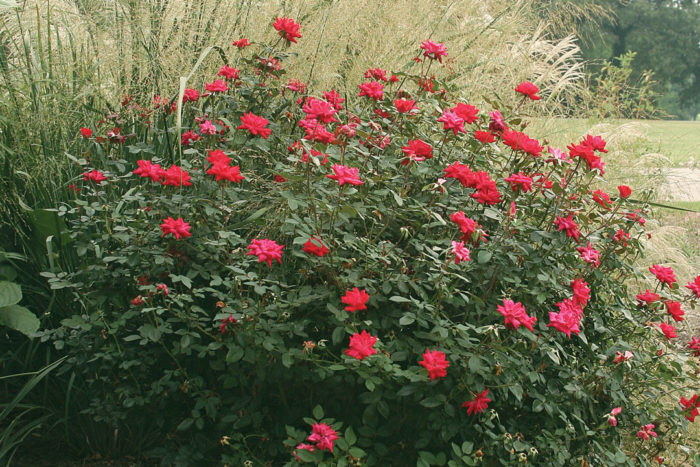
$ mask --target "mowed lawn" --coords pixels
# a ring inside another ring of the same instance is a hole
[[[578,119],[574,118],[560,119],[534,119],[532,124],[533,130],[529,131],[533,136],[538,134],[547,134],[550,144],[562,147],[585,134],[593,127],[602,123],[618,126],[626,124],[634,124],[635,131],[643,135],[647,152],[657,152],[669,158],[673,166],[684,167],[692,166],[700,168],[700,121],[633,120],[606,120]]]

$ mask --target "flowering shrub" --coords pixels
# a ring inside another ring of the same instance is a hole
[[[654,292],[631,285],[640,274],[630,265],[642,251],[644,203],[627,186],[618,196],[591,189],[604,173],[605,140],[591,136],[564,149],[548,148],[527,133],[518,110],[492,102],[493,109],[479,109],[460,98],[448,84],[432,74],[448,53],[445,45],[428,40],[416,47],[415,74],[368,69],[367,81],[346,92],[330,90],[312,96],[298,79],[283,80],[285,53],[240,39],[238,56],[201,90],[186,88],[176,106],[159,99],[131,125],[104,136],[85,133],[85,175],[73,206],[62,206],[80,267],[47,276],[55,289],[73,290],[77,313],[40,334],[71,355],[70,363],[92,389],[87,414],[127,431],[145,424],[161,432],[150,453],[164,462],[295,463],[394,465],[399,460],[420,465],[647,464],[675,442],[697,411],[696,397],[675,405],[661,401],[687,378],[681,360],[697,366],[697,338],[678,355],[660,350],[681,347],[670,319],[682,319],[681,305],[698,300],[700,278],[680,289],[671,268],[654,264]],[[278,17],[273,24],[286,47],[303,38],[299,23]],[[514,88],[524,99],[539,100],[537,85],[526,81]],[[623,451],[619,440],[637,435],[640,442]]]

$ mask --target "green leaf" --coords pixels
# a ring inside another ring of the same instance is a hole
[[[443,401],[440,400],[435,397],[431,396],[420,401],[420,405],[421,405],[428,408],[432,408],[437,407],[443,404]]]
[[[479,264],[484,264],[488,262],[491,258],[492,257],[492,253],[486,250],[480,250],[477,255],[477,260]]]
[[[349,446],[351,446],[355,444],[357,440],[357,436],[356,436],[352,427],[348,427],[345,433],[345,439]]]
[[[7,306],[0,308],[0,323],[24,334],[30,336],[38,330],[40,324],[39,320],[31,311],[24,307],[12,304],[14,305]]]
[[[473,447],[474,443],[469,441],[464,441],[466,442],[463,442],[461,447],[462,453],[466,455],[471,454]]]
[[[401,317],[398,323],[402,326],[407,326],[415,322],[415,315],[412,313],[407,313]]]
[[[226,363],[234,363],[238,361],[242,358],[244,354],[244,350],[240,347],[235,345],[231,345],[226,356]]]
[[[305,449],[296,449],[296,455],[304,462],[312,462],[316,459],[315,458],[314,454],[309,451]]]
[[[17,304],[22,298],[22,293],[21,288],[19,285],[12,282],[0,281],[0,307],[4,307]]]
[[[170,277],[173,282],[179,282],[189,289],[193,286],[192,285],[191,281],[187,276],[181,275],[170,274]]]
[[[398,296],[391,296],[389,300],[393,302],[399,303],[403,303],[410,302],[412,301],[404,297]]]
[[[324,414],[323,408],[319,405],[317,405],[313,408],[312,412],[313,416],[318,420],[320,420],[323,418]]]
[[[160,339],[161,335],[161,331],[157,328],[150,324],[145,324],[137,328],[141,336],[150,340],[156,342]]]
[[[484,367],[480,358],[476,356],[471,357],[469,361],[468,365],[471,372],[477,373],[481,373]]]
[[[350,455],[357,458],[361,458],[365,456],[366,456],[366,452],[360,448],[355,446],[353,446],[348,451]]]

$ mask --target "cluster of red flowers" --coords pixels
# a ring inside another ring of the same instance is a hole
[[[496,183],[490,178],[487,172],[483,171],[472,172],[469,167],[458,162],[456,162],[444,169],[445,174],[445,178],[453,178],[458,180],[464,187],[477,189],[470,196],[481,204],[493,205],[501,201],[501,194],[498,190]]]
[[[700,413],[700,398],[698,394],[694,394],[690,399],[685,399],[685,397],[681,397],[679,404],[683,407],[684,416],[692,423],[695,421],[695,417]]]
[[[504,144],[510,147],[515,151],[522,151],[535,157],[540,157],[544,148],[539,143],[537,140],[531,138],[523,132],[519,132],[506,128],[502,134],[502,140]]]
[[[391,142],[376,121],[364,122],[380,134],[367,137],[362,133],[363,124],[358,117],[349,114],[345,125],[341,122],[344,99],[334,90],[323,93],[323,99],[305,95],[307,87],[298,80],[291,80],[284,88],[300,94],[294,97],[305,117],[297,122],[305,131],[305,137],[288,147],[307,164],[311,159],[325,166],[330,155],[309,146],[305,142],[342,145],[359,133],[365,137],[365,146],[385,149]],[[368,81],[358,85],[360,97],[367,97],[376,115],[398,122],[410,122],[415,115],[426,112],[427,107],[419,109],[409,94],[398,94],[392,103],[383,103],[385,83],[397,82],[398,78],[379,68],[371,68],[364,74]],[[580,335],[584,309],[590,300],[591,290],[583,278],[575,278],[570,284],[572,295],[556,304],[557,311],[550,311],[548,325],[570,338],[572,334]],[[484,145],[500,140],[514,151],[537,157],[542,157],[543,145],[524,133],[508,128],[500,111],[488,113],[488,131],[476,129],[473,137]],[[491,206],[503,201],[497,185],[486,171],[474,171],[468,166],[455,161],[444,169],[445,179],[457,179],[463,187],[476,190],[469,195],[479,203]],[[550,147],[548,163],[569,164],[576,158],[583,159],[591,170],[596,169],[603,173],[604,164],[597,153],[606,153],[606,142],[599,136],[587,135],[580,143],[568,145],[569,154]],[[452,241],[448,255],[457,265],[472,260],[466,244],[477,247],[489,237],[478,222],[458,210],[449,217],[461,230],[461,241]],[[139,160],[133,173],[166,186],[192,186],[190,173],[175,164],[166,169],[150,160]],[[467,133],[465,126],[479,121],[479,108],[460,102],[453,107],[446,106],[438,119],[448,139],[450,130],[456,138],[459,133]],[[522,171],[517,167],[504,181],[516,195],[552,188],[553,182],[544,174]],[[505,328],[517,330],[521,325],[533,333],[538,317],[528,315],[524,304],[504,297],[496,309],[503,316]],[[206,160],[212,165],[205,171],[217,180],[239,183],[245,179],[239,168],[222,149],[213,149]],[[225,65],[218,72],[219,79],[205,85],[206,94],[191,88],[185,89],[182,102],[194,102],[213,93],[227,92],[229,83],[236,84],[241,70]],[[373,361],[379,339],[367,329],[351,334],[344,354],[357,360]],[[338,433],[326,423],[315,423],[307,440],[313,444],[301,443],[295,449],[332,452]],[[281,263],[284,246],[273,240],[254,238],[248,246],[246,256],[256,256],[259,263]],[[427,370],[430,381],[446,377],[450,364],[445,353],[435,349],[426,349],[418,363]],[[416,137],[401,147],[402,166],[434,158],[432,144]],[[249,111],[240,115],[241,124],[236,128],[266,139],[271,135],[270,121]],[[361,169],[335,163],[324,177],[337,181],[339,188],[346,184],[357,186],[365,184],[359,175]],[[346,291],[340,300],[347,312],[366,311],[370,296],[366,290],[355,287]],[[173,235],[177,240],[191,236],[189,223],[181,218],[166,217],[161,224],[162,237]],[[181,144],[185,146],[218,134],[217,126],[205,117],[199,123],[199,133],[189,130],[182,134]],[[555,210],[553,225],[578,243],[582,234],[572,212],[558,217]],[[288,18],[276,18],[273,26],[289,44],[301,37],[299,24]],[[492,401],[486,388],[462,404],[469,416],[483,412]],[[330,253],[329,248],[319,237],[308,234],[301,250],[308,255],[321,258]],[[426,59],[440,61],[448,54],[444,45],[427,39],[420,46]],[[674,286],[676,278],[672,268],[654,265],[649,268],[662,285]],[[576,248],[584,261],[597,268],[601,260],[600,252],[588,243]],[[526,80],[516,87],[515,91],[534,101],[540,100],[539,88]],[[681,398],[684,414],[692,422],[700,407],[697,394],[689,399]],[[641,305],[659,308],[661,296],[648,290],[636,296]],[[683,321],[684,313],[679,302],[668,300],[663,302],[669,315],[676,321]],[[612,208],[613,198],[602,190],[590,191],[594,202],[606,209]],[[93,170],[83,173],[83,180],[99,184],[108,179],[101,171]],[[668,339],[676,337],[675,328],[668,323],[653,323]],[[653,423],[642,427],[637,435],[641,440],[656,436]],[[237,321],[232,314],[220,323],[220,332],[225,335]],[[279,61],[260,58],[263,70],[279,70]],[[685,286],[700,299],[700,276]],[[631,234],[619,228],[612,241],[626,243]],[[607,415],[610,425],[616,426],[621,407],[616,407]],[[613,363],[628,362],[634,354],[617,352]],[[694,337],[687,346],[700,357],[700,339]],[[621,184],[618,188],[620,200],[631,196],[631,188]],[[643,224],[643,219],[636,211],[624,215]],[[233,44],[241,49],[251,45],[246,39],[240,39]],[[433,81],[425,75],[421,83],[432,91]],[[156,291],[169,295],[168,285],[158,284]],[[92,130],[83,127],[80,134],[88,140],[92,135]],[[144,305],[143,298],[140,294],[131,301],[135,305]],[[511,201],[510,220],[515,217],[515,203]],[[275,181],[282,183],[287,179],[276,174]],[[305,342],[305,351],[313,349],[314,344]],[[377,175],[371,170],[363,174]],[[565,177],[559,185],[565,187]]]
[[[472,219],[466,216],[463,211],[459,211],[452,214],[450,218],[452,222],[456,223],[459,226],[462,233],[462,241],[471,243],[477,246],[482,242],[486,244],[488,235],[482,230],[482,226]]]
[[[206,160],[213,165],[206,172],[207,174],[215,176],[216,181],[227,180],[234,183],[239,183],[246,178],[240,174],[240,168],[238,165],[230,166],[231,160],[222,150],[219,149],[215,150],[209,150],[209,155]]]
[[[572,333],[579,335],[580,329],[580,323],[583,313],[583,309],[587,304],[590,297],[590,289],[588,283],[578,278],[573,280],[570,284],[573,294],[572,298],[563,300],[562,302],[557,303],[558,312],[549,312],[550,323],[546,326],[552,327],[564,333],[570,338]]]
[[[159,164],[155,164],[150,160],[141,160],[137,161],[138,168],[132,172],[144,178],[149,178],[154,182],[162,183],[161,185],[178,187],[183,186],[192,186],[191,177],[187,171],[174,164],[169,169],[163,169]]]
[[[522,325],[534,333],[533,324],[537,321],[536,317],[528,315],[524,306],[519,302],[515,302],[510,299],[503,299],[503,305],[498,305],[497,309],[500,314],[504,316],[505,320],[505,327],[517,330],[520,325]]]
[[[337,432],[330,426],[325,423],[314,423],[312,427],[312,434],[308,436],[307,440],[317,444],[314,445],[303,443],[299,444],[296,448],[297,450],[301,449],[313,452],[317,449],[321,451],[326,450],[332,453],[334,448],[334,442],[339,438]],[[296,455],[296,450],[294,453],[298,460],[302,460]]]
[[[577,157],[585,160],[590,170],[598,169],[602,175],[604,173],[604,163],[600,157],[594,153],[597,152],[607,153],[608,151],[605,149],[606,143],[600,136],[595,136],[588,135],[578,144],[572,144],[568,146],[570,157],[573,159]]]

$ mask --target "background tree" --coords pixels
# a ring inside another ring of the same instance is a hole
[[[581,45],[584,58],[592,61],[592,71],[599,74],[605,61],[616,60],[629,51],[637,52],[632,64],[634,79],[639,80],[646,71],[652,71],[660,97],[658,103],[662,111],[673,117],[684,119],[695,119],[700,110],[700,3],[696,0],[600,0],[595,3],[597,9],[603,5],[613,16],[598,15],[598,21],[590,22],[582,21],[579,25],[579,36],[583,39]],[[576,2],[580,6],[590,2]]]

